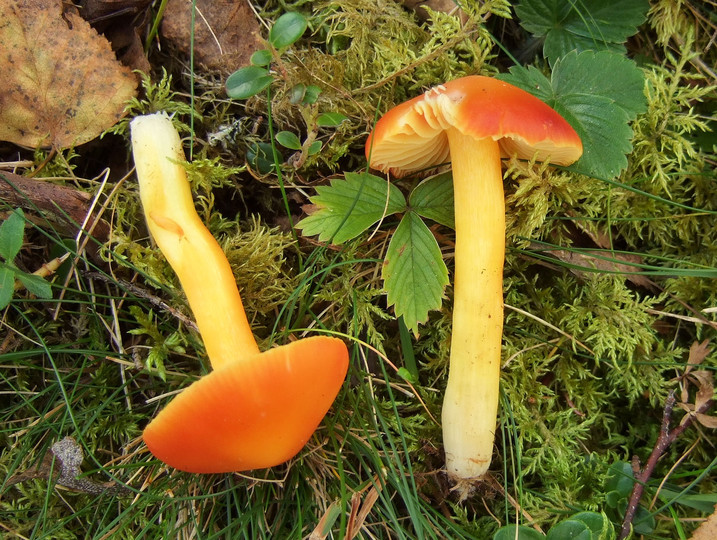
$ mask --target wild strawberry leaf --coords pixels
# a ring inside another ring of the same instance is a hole
[[[406,204],[404,196],[399,189],[382,178],[366,173],[354,173],[346,172],[344,180],[338,179],[332,180],[329,186],[316,187],[317,195],[309,199],[319,209],[297,224],[306,236],[319,235],[319,240],[340,244],[358,236],[384,217],[405,210]]]
[[[559,58],[571,51],[581,52],[587,50],[601,51],[608,50],[620,53],[625,53],[624,42],[637,32],[637,27],[645,21],[649,4],[648,0],[583,0],[579,2],[570,2],[562,0],[523,0],[514,7],[521,25],[535,36],[544,38],[543,54],[552,64]]]
[[[646,99],[643,92],[644,80],[643,74],[632,61],[621,55],[609,52],[588,52],[579,53],[573,52],[556,61],[550,79],[535,67],[514,66],[508,74],[500,75],[501,79],[524,89],[544,101],[562,115],[573,127],[583,140],[584,154],[574,167],[584,174],[607,179],[617,176],[627,165],[626,154],[631,151],[632,131],[628,123],[646,108]]]
[[[436,239],[421,218],[414,211],[409,211],[404,216],[392,237],[388,247],[382,272],[385,283],[388,304],[393,305],[397,317],[402,316],[408,329],[418,335],[418,325],[427,321],[429,311],[440,309],[445,288],[448,283],[448,272]]]
[[[453,180],[451,172],[447,172],[423,180],[419,185],[414,188],[409,197],[409,207],[423,217],[434,221],[450,228],[454,228],[453,191]]]

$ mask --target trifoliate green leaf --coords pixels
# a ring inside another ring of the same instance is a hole
[[[306,236],[319,235],[319,241],[330,241],[336,244],[340,244],[358,236],[385,216],[404,211],[406,206],[405,200],[400,190],[382,178],[366,173],[353,173],[347,172],[344,180],[336,179],[331,181],[330,185],[317,187],[317,195],[310,198],[311,202],[319,207],[319,210],[298,223],[297,226]]]
[[[632,131],[628,123],[646,108],[646,99],[643,92],[644,76],[633,62],[619,54],[607,52],[585,52],[578,54],[573,52],[556,62],[550,80],[533,66],[526,68],[516,66],[500,78],[531,93],[551,106],[567,120],[581,137],[584,149],[584,154],[574,167],[585,174],[608,179],[617,176],[627,165],[626,154],[631,151]]]
[[[453,182],[452,173],[446,172],[426,179],[413,189],[409,197],[409,207],[421,216],[451,228],[455,228],[454,217],[453,188]]]
[[[419,324],[426,321],[430,310],[440,309],[445,288],[448,283],[448,273],[436,239],[421,218],[414,211],[409,211],[404,216],[391,239],[387,251],[382,273],[387,293],[388,304],[393,305],[397,317],[402,317],[408,329],[417,334]]]
[[[575,93],[576,89],[585,94],[604,96],[614,101],[616,105],[628,112],[630,120],[634,120],[638,114],[647,111],[647,100],[644,92],[645,78],[643,73],[633,61],[622,55],[606,52],[587,52],[580,54],[573,52],[558,60],[553,69],[552,80],[556,95]]]
[[[645,21],[649,4],[648,0],[583,0],[579,2],[570,2],[562,0],[522,0],[515,8],[521,25],[535,36],[544,38],[543,54],[552,63],[569,52],[591,50],[597,51],[608,50],[621,53],[625,52],[624,42],[637,32],[637,27]]]

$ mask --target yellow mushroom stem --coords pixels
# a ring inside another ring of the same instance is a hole
[[[247,319],[232,270],[222,249],[198,216],[184,166],[185,158],[179,136],[169,117],[161,113],[134,118],[131,124],[132,145],[142,204],[149,229],[156,243],[178,276],[196,321],[212,366],[215,370],[240,358],[258,354],[259,350]]]
[[[469,490],[473,480],[481,478],[488,470],[492,457],[498,405],[503,317],[503,270],[505,251],[505,208],[499,144],[491,138],[477,140],[461,133],[456,128],[448,128],[447,133],[449,142],[453,173],[456,244],[455,258],[453,324],[448,381],[442,412],[443,433],[447,471],[461,490],[461,483]]]

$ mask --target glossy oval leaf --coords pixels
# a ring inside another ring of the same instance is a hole
[[[296,150],[301,150],[302,146],[301,142],[297,135],[292,132],[286,131],[281,131],[275,134],[276,141],[283,146],[289,149]]]
[[[314,141],[309,147],[308,152],[308,156],[312,156],[316,154],[321,150],[322,146],[322,142],[320,141]]]
[[[312,104],[316,102],[321,92],[321,88],[315,85],[308,85],[306,88],[306,92],[302,102],[304,104]]]
[[[327,112],[319,115],[317,119],[317,125],[320,127],[335,127],[339,125],[344,121],[348,119],[348,117],[340,113],[336,112]]]
[[[263,67],[267,66],[272,62],[273,56],[270,50],[266,49],[261,49],[253,53],[250,58],[250,63],[254,66],[258,66]]]
[[[402,317],[407,328],[418,336],[418,325],[427,321],[429,311],[440,309],[445,289],[448,283],[448,272],[436,239],[421,218],[413,211],[406,213],[390,240],[382,270],[389,305],[393,305],[397,317]]]
[[[308,25],[308,21],[302,14],[295,12],[288,12],[279,17],[272,27],[269,33],[269,41],[276,49],[282,49],[291,45],[301,38]]]
[[[520,525],[511,524],[500,528],[493,536],[493,540],[545,540],[545,535],[531,528]]]
[[[257,66],[249,66],[238,69],[227,78],[226,85],[226,91],[228,96],[233,99],[247,99],[257,94],[267,88],[272,83],[273,78],[265,68]]]

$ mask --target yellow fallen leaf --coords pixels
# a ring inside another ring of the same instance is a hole
[[[135,94],[137,82],[131,71],[117,62],[108,42],[75,13],[73,8],[63,12],[63,0],[0,0],[0,64],[3,68],[3,89],[0,93],[0,139],[24,146],[64,148],[81,144],[95,138],[122,118],[125,102]]]

